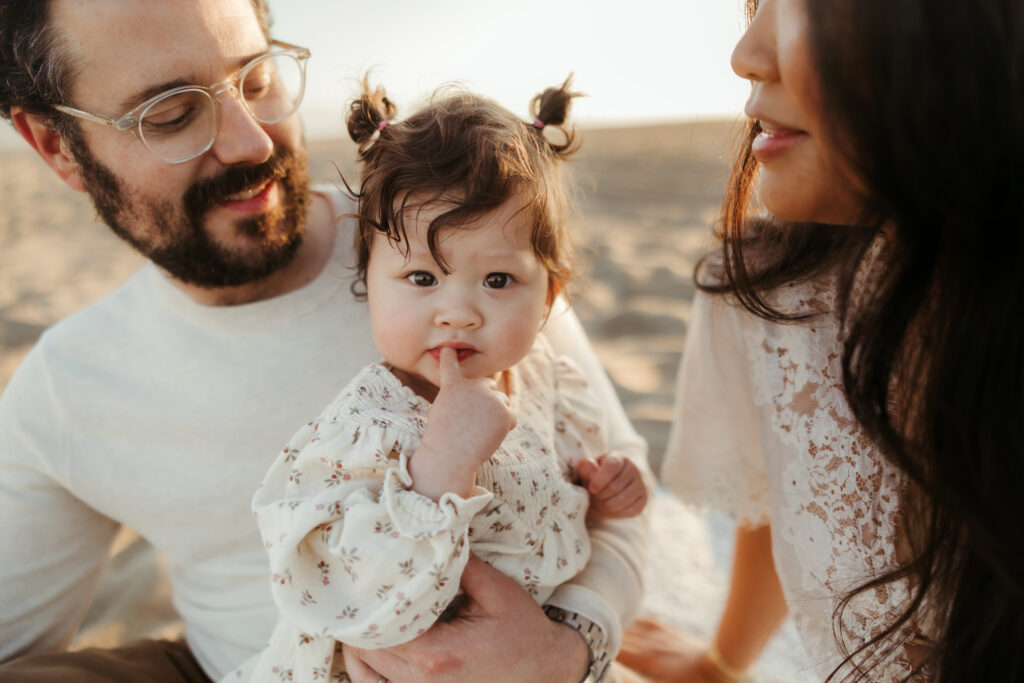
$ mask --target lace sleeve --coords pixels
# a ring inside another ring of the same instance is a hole
[[[730,513],[743,525],[755,527],[769,522],[770,500],[748,357],[744,351],[741,325],[757,322],[727,298],[698,292],[694,300],[693,315],[678,379],[675,413],[662,473],[662,481],[684,500]]]

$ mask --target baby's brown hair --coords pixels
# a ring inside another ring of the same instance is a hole
[[[381,87],[371,89],[368,78],[364,78],[361,96],[351,104],[347,120],[349,134],[358,145],[363,168],[358,200],[357,282],[364,285],[372,239],[379,233],[397,244],[408,243],[403,218],[406,212],[437,201],[453,207],[437,216],[428,227],[427,242],[434,259],[445,273],[450,272],[439,251],[437,240],[440,230],[464,225],[517,196],[532,215],[531,247],[548,272],[552,291],[565,291],[571,271],[572,247],[568,231],[568,194],[559,164],[579,147],[575,129],[565,127],[572,99],[580,94],[571,91],[571,74],[560,87],[548,88],[533,98],[530,108],[535,121],[527,123],[493,101],[465,91],[448,88],[436,92],[426,106],[401,122],[392,122],[397,110]],[[565,139],[561,143],[548,141],[544,128],[559,127]]]

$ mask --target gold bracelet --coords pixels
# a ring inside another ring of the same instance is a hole
[[[710,644],[706,653],[706,658],[713,667],[726,678],[732,681],[741,681],[745,680],[751,676],[753,669],[753,665],[740,669],[727,662],[719,650],[716,643],[713,640]]]

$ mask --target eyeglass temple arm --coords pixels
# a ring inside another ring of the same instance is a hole
[[[285,49],[299,51],[301,56],[306,57],[310,57],[310,50],[306,48],[297,45],[274,39],[275,40],[271,40],[271,45]]]
[[[123,119],[117,120],[99,116],[77,109],[63,105],[55,105],[54,108],[64,113],[75,117],[104,125],[119,130],[127,130],[136,124],[137,121],[133,116],[127,120]]]

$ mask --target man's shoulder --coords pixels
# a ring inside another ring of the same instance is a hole
[[[109,338],[117,329],[127,327],[138,323],[137,310],[153,306],[149,280],[153,273],[148,272],[152,266],[148,263],[118,287],[95,302],[59,321],[45,331],[39,340],[39,344],[47,346],[60,345],[71,342],[78,346],[85,335],[103,335]]]
[[[44,372],[49,373],[62,366],[74,365],[77,358],[83,360],[91,356],[116,354],[118,345],[130,342],[133,336],[130,331],[132,326],[139,324],[139,311],[147,307],[144,293],[146,273],[139,271],[119,287],[94,303],[57,322],[42,333],[15,373],[15,378],[19,374]]]

